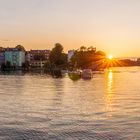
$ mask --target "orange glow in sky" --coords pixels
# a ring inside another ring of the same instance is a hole
[[[64,47],[66,52],[70,49],[77,49],[81,46],[95,46],[99,50],[105,51],[107,55],[108,54],[113,53],[115,57],[123,57],[140,56],[140,27],[139,29],[140,21],[139,17],[140,9],[140,0],[75,0],[31,0],[27,1],[23,0],[19,1],[20,0],[0,0],[0,20],[1,18],[0,27],[0,45],[5,47],[9,46],[13,47],[19,44],[23,45],[27,50],[32,49],[51,49],[57,42],[61,43]]]
[[[112,60],[113,59],[113,55],[108,55],[108,59]]]

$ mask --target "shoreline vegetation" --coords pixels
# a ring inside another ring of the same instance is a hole
[[[135,61],[129,59],[119,60],[115,58],[110,59],[106,56],[105,52],[101,51],[97,51],[97,49],[96,48],[91,46],[89,47],[81,46],[79,49],[75,50],[74,51],[74,52],[70,59],[68,61],[68,54],[64,53],[64,49],[62,45],[60,43],[56,43],[54,47],[50,52],[49,58],[48,59],[43,66],[44,67],[32,67],[28,61],[26,59],[25,63],[23,63],[21,67],[12,66],[8,61],[4,63],[1,64],[1,71],[14,71],[19,70],[26,71],[43,70],[49,73],[53,73],[58,72],[61,70],[65,70],[74,71],[78,69],[81,70],[86,69],[90,69],[93,71],[101,71],[107,68],[112,67],[117,67],[136,66],[140,66],[140,58]],[[38,61],[42,61],[44,57],[43,55],[37,55],[39,56],[34,56],[36,57]],[[26,52],[24,47],[20,45],[18,45],[20,48]]]

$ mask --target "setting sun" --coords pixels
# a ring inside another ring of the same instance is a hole
[[[113,59],[113,55],[108,55],[108,59],[112,60]]]

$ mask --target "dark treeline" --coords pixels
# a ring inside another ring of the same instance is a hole
[[[81,47],[79,48],[81,49],[76,50],[74,55],[71,59],[71,63],[70,64],[71,68],[76,68],[81,69],[90,68],[94,70],[95,69],[102,69],[104,68],[103,64],[106,58],[106,54],[102,51],[96,51],[96,48],[91,46],[92,47],[87,47],[83,46]]]
[[[78,69],[83,69],[87,68],[96,69],[104,69],[103,64],[106,57],[106,54],[104,52],[100,51],[96,51],[96,48],[92,47],[93,46],[86,48],[88,47],[83,46],[81,47],[77,50],[75,50],[74,54],[71,59],[72,60],[68,61],[68,56],[63,51],[63,46],[61,44],[57,43],[50,53],[49,62],[45,64],[45,68],[54,69],[54,68],[71,69],[71,70]]]
[[[140,66],[140,58],[136,59],[138,60],[133,60],[127,59],[123,60],[119,60],[120,65],[117,65],[121,67],[127,66],[125,67],[130,66]]]
[[[129,59],[125,60],[120,60],[113,58],[112,60],[108,59],[105,53],[106,52],[101,51],[97,51],[97,50],[95,47],[91,46],[89,47],[81,46],[79,49],[75,50],[74,54],[71,59],[72,60],[68,61],[68,56],[63,51],[64,48],[63,47],[60,43],[56,43],[50,54],[50,57],[48,63],[46,63],[45,68],[51,68],[49,69],[59,68],[72,70],[79,69],[85,69],[89,68],[93,70],[102,70],[109,67],[115,67],[132,66],[140,66],[140,59],[136,60],[138,61],[133,61]]]
[[[115,59],[109,60],[106,55],[105,52],[101,51],[98,51],[95,47],[91,46],[89,47],[81,46],[79,49],[75,50],[73,55],[69,61],[68,58],[68,54],[66,53],[64,53],[64,48],[60,43],[56,43],[54,47],[50,52],[49,59],[46,60],[44,54],[38,54],[34,55],[34,60],[39,61],[43,61],[45,60],[45,63],[43,67],[46,71],[52,71],[56,69],[71,70],[81,69],[85,69],[89,68],[93,70],[102,70],[109,67],[114,67],[131,66],[140,66],[140,57],[137,61],[127,60],[119,60]],[[12,66],[9,62],[6,62],[1,65],[1,70],[16,70],[16,67]],[[25,61],[26,62],[22,64],[22,69],[24,70],[28,70],[32,69],[30,63],[31,62]],[[20,45],[19,45],[14,48],[17,48],[26,52],[26,51],[24,47]]]
[[[68,54],[64,53],[63,49],[64,49],[63,47],[60,43],[56,43],[54,48],[52,49],[50,53],[48,62],[45,63],[44,68],[49,70],[56,69],[67,69],[68,67],[67,55]]]

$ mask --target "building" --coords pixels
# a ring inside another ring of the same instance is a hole
[[[5,49],[4,48],[0,48],[0,64],[1,66],[4,62],[5,64]]]
[[[68,53],[68,62],[70,62],[73,55],[74,55],[75,51],[76,50],[69,50]]]
[[[5,63],[9,62],[11,66],[20,67],[24,64],[22,63],[28,62],[29,65],[33,67],[43,67],[46,62],[48,62],[50,53],[50,50],[34,50],[26,51],[25,53],[25,49],[22,48],[24,47],[17,46],[19,47],[11,48],[4,48],[0,47],[0,65],[4,64],[3,63],[7,64]]]
[[[46,62],[47,61],[34,61],[36,60],[30,62],[30,64],[31,67],[37,67],[42,68]]]
[[[30,50],[30,61],[32,61],[36,60],[36,56],[43,56],[39,58],[41,59],[39,60],[49,60],[50,50]]]
[[[7,61],[8,63],[9,61],[12,66],[21,67],[24,62],[25,64],[25,51],[22,50],[17,48],[6,48],[5,51],[5,64]]]
[[[25,60],[26,62],[30,62],[31,60],[31,56],[30,51],[26,51],[25,56]]]
[[[26,61],[28,61],[29,62],[31,67],[43,67],[45,63],[49,60],[50,50],[31,50],[27,52],[26,53]]]

